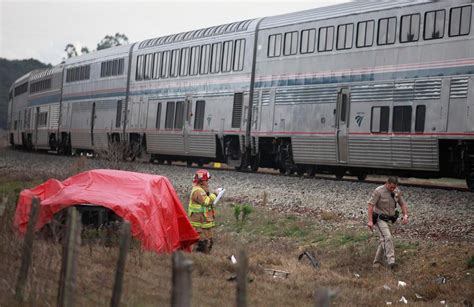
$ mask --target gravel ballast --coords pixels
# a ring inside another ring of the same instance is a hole
[[[289,214],[298,214],[313,217],[320,220],[322,216],[330,215],[342,221],[365,227],[367,220],[367,201],[371,193],[379,184],[372,183],[315,178],[292,177],[259,173],[246,173],[231,171],[210,169],[212,178],[210,182],[211,188],[226,187],[225,202],[248,203],[259,206],[265,205],[269,209]],[[410,223],[405,226],[395,225],[395,233],[402,233],[407,238],[422,238],[438,240],[474,242],[474,193],[452,190],[432,189],[416,187],[406,187],[400,185],[408,204],[410,215]],[[112,168],[113,164],[104,160],[76,157],[59,156],[40,153],[30,153],[9,149],[0,149],[0,176],[34,177],[63,179],[83,170],[102,168]],[[169,178],[181,198],[183,205],[187,203],[193,175],[196,169],[178,165],[159,165],[147,163],[121,162],[120,169],[162,175]]]

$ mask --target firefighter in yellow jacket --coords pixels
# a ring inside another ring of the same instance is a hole
[[[200,252],[209,253],[213,247],[212,228],[215,227],[214,216],[215,214],[213,205],[214,201],[217,197],[215,193],[209,193],[208,181],[211,177],[207,170],[200,169],[196,171],[193,180],[193,187],[190,195],[190,199],[188,209],[188,215],[191,223],[200,236],[196,250]]]

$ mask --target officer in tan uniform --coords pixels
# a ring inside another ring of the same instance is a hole
[[[193,187],[190,196],[190,200],[188,208],[188,214],[191,224],[199,234],[200,238],[197,245],[196,251],[207,253],[211,251],[213,245],[212,228],[215,227],[214,216],[215,214],[213,205],[217,194],[209,192],[208,181],[211,177],[207,170],[199,169],[195,174],[193,180]]]
[[[402,224],[408,224],[408,208],[406,203],[398,186],[398,179],[395,177],[389,177],[384,185],[378,187],[374,190],[368,203],[368,226],[371,231],[375,229],[379,236],[380,242],[373,263],[373,267],[379,267],[383,260],[383,256],[385,255],[388,266],[391,269],[395,269],[397,265],[395,261],[395,255],[394,246],[389,223],[394,224],[398,217],[398,211],[396,211],[397,204],[399,204],[403,213],[402,220]]]

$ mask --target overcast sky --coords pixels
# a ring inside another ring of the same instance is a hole
[[[83,45],[93,50],[105,35],[113,35],[118,32],[128,36],[130,43],[156,37],[247,19],[281,14],[340,3],[349,0],[314,0],[276,1],[264,0],[252,1],[248,0],[234,1],[229,0],[213,1],[190,1],[176,0],[172,1],[154,0],[137,1],[73,0],[0,0],[0,57],[11,59],[23,59],[34,58],[46,63],[57,65],[65,55],[64,48],[69,43],[73,43],[79,51]]]

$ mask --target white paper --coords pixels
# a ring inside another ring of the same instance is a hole
[[[216,205],[222,197],[224,195],[225,189],[222,188],[219,192],[216,198],[213,203],[213,205]]]

